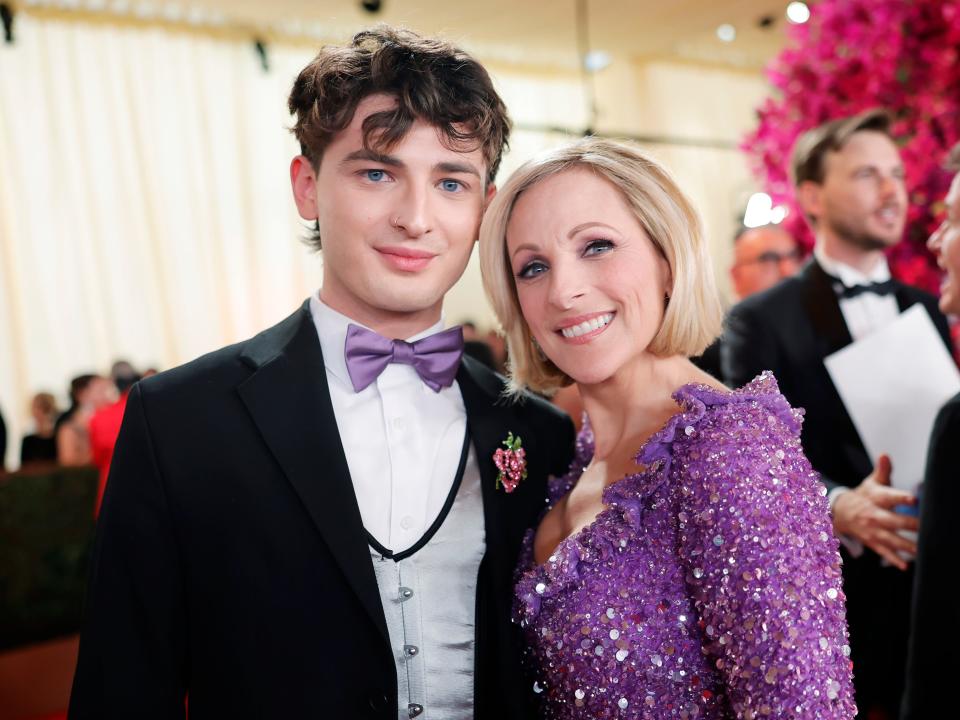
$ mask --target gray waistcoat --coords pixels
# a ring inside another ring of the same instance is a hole
[[[470,444],[459,487],[446,515],[440,514],[441,525],[423,547],[414,546],[412,554],[402,553],[395,559],[384,557],[382,549],[371,547],[371,554],[396,664],[398,684],[399,718],[403,720],[415,717],[437,720],[472,717],[474,709],[474,660],[476,588],[479,566],[485,550],[485,532],[480,477],[474,450]]]

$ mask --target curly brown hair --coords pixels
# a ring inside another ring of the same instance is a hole
[[[487,182],[493,182],[508,140],[511,125],[505,105],[495,90],[487,71],[467,53],[443,40],[423,37],[409,30],[382,25],[356,34],[348,46],[323,46],[318,55],[299,73],[288,99],[289,111],[297,117],[292,131],[315,171],[319,168],[324,150],[335,134],[349,125],[360,101],[371,94],[384,93],[396,98],[396,108],[371,114],[363,122],[364,145],[370,150],[386,152],[403,138],[418,118],[437,127],[446,146],[457,151],[468,151],[481,148],[487,168]]]

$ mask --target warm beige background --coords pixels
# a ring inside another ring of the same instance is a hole
[[[293,77],[315,51],[315,43],[277,41],[270,45],[271,71],[264,73],[248,39],[229,33],[214,34],[149,23],[120,23],[30,11],[18,14],[15,45],[0,44],[0,403],[11,435],[6,464],[15,466],[20,433],[27,430],[29,396],[44,388],[62,395],[70,376],[92,370],[105,371],[115,357],[165,368],[250,335],[290,313],[319,284],[321,261],[298,242],[304,231],[290,199],[286,167],[297,149],[288,132],[285,98]],[[721,284],[725,289],[730,237],[746,199],[754,187],[736,143],[753,121],[752,111],[767,90],[759,69],[739,63],[708,64],[662,52],[653,56],[622,51],[630,37],[617,37],[613,64],[596,77],[597,131],[664,138],[646,146],[675,173],[703,214]],[[566,141],[571,135],[543,130],[546,126],[581,130],[588,122],[574,46],[515,48],[480,37],[470,46],[470,24],[451,34],[487,61],[517,124],[504,174],[538,150]],[[492,325],[475,260],[449,297],[446,313],[450,323],[467,318]],[[687,53],[703,55],[705,28],[691,28],[701,43]]]

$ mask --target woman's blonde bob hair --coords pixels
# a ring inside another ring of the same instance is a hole
[[[480,228],[480,257],[484,288],[505,333],[509,352],[510,389],[515,394],[527,388],[547,394],[571,383],[571,379],[542,354],[521,314],[514,277],[506,249],[507,227],[515,204],[522,193],[543,180],[573,168],[586,168],[610,182],[620,193],[646,234],[670,265],[672,284],[662,324],[647,350],[658,356],[684,355],[688,357],[699,355],[721,333],[722,311],[699,216],[691,203],[664,168],[633,146],[619,141],[589,137],[531,159],[514,172],[490,204]]]

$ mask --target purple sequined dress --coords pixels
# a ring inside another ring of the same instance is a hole
[[[607,486],[603,495],[606,507],[591,525],[560,543],[544,565],[534,565],[532,530],[525,539],[516,586],[515,619],[523,628],[545,718],[747,718],[851,718],[855,715],[838,543],[833,534],[825,489],[802,452],[799,437],[802,412],[791,409],[772,376],[765,373],[733,394],[701,385],[686,385],[673,394],[681,411],[643,445],[637,456],[639,471]],[[555,502],[572,487],[593,455],[593,436],[587,425],[577,440],[577,454],[569,474],[552,482],[550,501]]]

